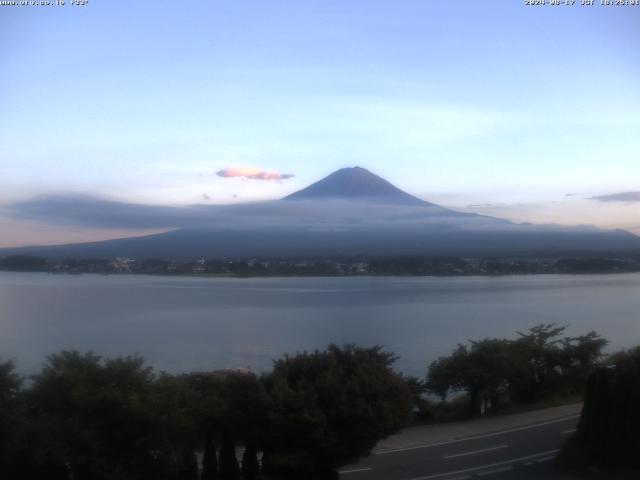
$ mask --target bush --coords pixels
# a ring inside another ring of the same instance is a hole
[[[294,478],[302,478],[352,462],[363,456],[368,455],[377,442],[399,429],[409,421],[411,413],[411,396],[405,380],[390,369],[395,357],[378,347],[364,349],[349,345],[343,348],[331,344],[326,351],[300,354],[276,361],[273,372],[266,380],[270,400],[268,437],[263,461],[270,470]]]
[[[590,375],[586,389],[584,406],[576,434],[564,451],[565,459],[583,466],[590,465],[607,468],[629,468],[640,469],[640,411],[638,407],[640,403],[640,347],[628,352],[623,352],[612,357],[610,366],[598,370]]]

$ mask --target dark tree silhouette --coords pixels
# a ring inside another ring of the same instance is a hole
[[[246,446],[242,458],[242,476],[243,480],[257,480],[259,473],[259,465],[257,457],[257,448],[255,442],[249,442]]]
[[[198,471],[197,459],[195,453],[190,450],[186,450],[183,452],[181,452],[178,469],[177,480],[199,480]]]
[[[519,337],[514,340],[498,339],[486,339],[478,341],[471,341],[469,346],[459,345],[449,356],[441,357],[430,365],[427,376],[427,387],[430,392],[439,396],[444,400],[449,392],[463,391],[468,394],[471,414],[480,413],[480,399],[492,400],[505,395],[514,403],[528,403],[547,398],[560,392],[580,393],[584,387],[587,375],[595,368],[602,357],[602,351],[607,342],[594,332],[578,337],[560,337],[567,327],[557,327],[553,324],[543,324],[531,328],[525,333],[518,332]]]
[[[181,453],[192,448],[193,442],[192,429],[186,407],[190,402],[188,393],[183,384],[168,376],[158,380],[140,358],[133,357],[102,360],[97,355],[66,351],[59,354],[50,356],[41,373],[35,376],[28,397],[32,414],[31,423],[35,425],[41,448],[49,457],[49,466],[61,468],[67,466],[76,480],[97,480],[115,478],[139,479],[148,478],[151,473],[157,479],[171,478],[171,472],[178,472]]]
[[[632,350],[614,355],[606,368],[602,368],[591,374],[588,379],[583,410],[576,434],[567,444],[563,450],[563,456],[565,460],[582,467],[594,466],[609,469],[634,469],[636,475],[620,478],[636,478],[640,467],[640,411],[638,407],[640,403],[640,346]],[[601,478],[610,478],[604,474]]]
[[[219,474],[219,478],[222,480],[240,480],[240,468],[236,456],[234,443],[228,430],[225,430],[222,441],[220,453],[219,464],[220,469]]]
[[[205,439],[203,455],[203,466],[201,480],[217,480],[218,476],[218,465],[215,441],[213,434],[210,433],[206,435]]]
[[[268,411],[269,418],[263,463],[263,468],[291,478],[314,478],[368,454],[378,441],[396,431],[409,421],[411,410],[410,392],[404,379],[390,369],[396,357],[383,351],[381,347],[359,348],[352,345],[341,347],[330,345],[326,351],[287,356],[275,362],[273,373],[265,379],[270,401]]]

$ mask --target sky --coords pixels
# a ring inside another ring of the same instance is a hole
[[[640,6],[527,6],[515,0],[441,2],[418,0],[194,1],[190,2],[94,0],[77,7],[68,0],[64,6],[0,6],[0,165],[0,246],[60,243],[145,234],[146,228],[100,228],[24,218],[10,213],[13,204],[40,198],[90,198],[155,206],[216,205],[279,199],[342,167],[359,165],[375,172],[411,194],[444,206],[523,222],[597,225],[640,232],[640,195],[627,193],[640,191]]]

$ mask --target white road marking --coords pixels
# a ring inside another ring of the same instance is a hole
[[[493,447],[467,452],[456,454],[445,456],[442,458],[447,459],[451,459],[466,456],[482,453],[506,448],[509,446],[507,445],[501,445],[499,446]]]
[[[511,466],[504,466],[506,467],[501,467],[492,469],[487,471],[479,472],[477,475],[480,477],[500,473],[511,470],[514,468]]]
[[[559,448],[554,450],[546,451],[535,454],[494,463],[486,465],[459,470],[420,477],[411,478],[410,480],[428,480],[450,476],[481,470],[489,469],[519,462],[522,462],[543,456],[551,455],[559,452]]]
[[[352,469],[346,470],[342,470],[337,473],[341,474],[345,474],[361,472],[373,470],[369,467],[364,467],[366,468]]]
[[[497,432],[467,437],[460,439],[437,443],[419,445],[410,447],[377,451],[372,454],[379,455],[420,449],[448,445],[468,441],[492,437],[524,430],[531,429],[575,419],[580,417],[580,415],[574,415],[572,416],[565,417],[558,419],[531,425],[523,426]]]
[[[561,432],[562,435],[566,435],[576,432],[577,429],[569,429],[571,430],[566,430]]]

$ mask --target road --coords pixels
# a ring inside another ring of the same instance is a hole
[[[574,478],[555,471],[552,466],[552,462],[564,442],[575,430],[579,417],[578,413],[554,418],[548,418],[538,422],[436,443],[415,444],[399,448],[381,448],[369,457],[354,465],[341,469],[340,478],[346,480],[467,480],[477,478],[485,478],[498,480],[515,479],[557,479]]]

